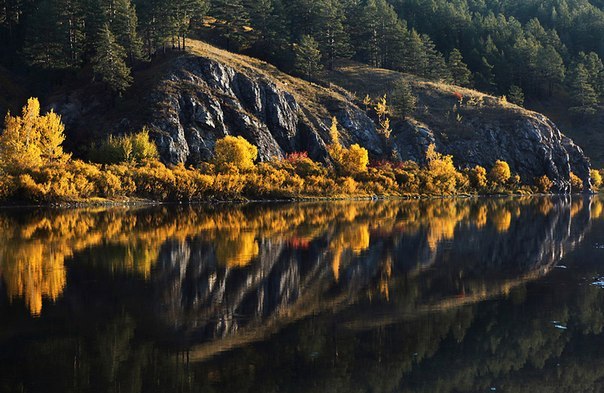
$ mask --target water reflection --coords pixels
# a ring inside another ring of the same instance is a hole
[[[423,201],[342,202],[265,205],[170,206],[135,209],[38,210],[7,210],[0,212],[0,293],[0,364],[10,364],[15,380],[0,372],[0,389],[42,391],[40,381],[59,391],[192,391],[224,382],[223,391],[238,391],[232,379],[242,379],[257,391],[287,390],[314,391],[302,383],[298,389],[263,374],[270,372],[271,359],[283,359],[282,372],[298,373],[286,380],[300,384],[305,375],[318,378],[317,372],[346,392],[356,385],[341,382],[361,377],[359,391],[390,391],[403,387],[409,391],[474,391],[529,364],[543,368],[546,360],[561,355],[572,334],[549,325],[549,319],[565,326],[576,315],[577,335],[600,334],[604,325],[603,292],[595,287],[573,287],[556,295],[559,306],[553,311],[538,297],[526,293],[528,286],[549,274],[569,252],[581,248],[594,222],[601,222],[604,210],[599,199],[541,198],[454,199]],[[47,359],[56,351],[66,357],[43,372],[35,359]],[[436,381],[424,376],[436,370],[452,374]],[[490,379],[479,383],[474,376],[488,374]],[[458,345],[470,356],[457,358]],[[475,361],[486,350],[485,365]],[[27,332],[40,332],[33,341]],[[468,365],[447,366],[451,361]],[[15,369],[21,360],[24,370]]]

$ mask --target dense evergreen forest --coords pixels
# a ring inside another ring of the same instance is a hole
[[[0,52],[3,65],[10,69],[28,69],[46,81],[61,82],[75,70],[85,70],[120,94],[132,83],[131,68],[168,49],[185,47],[187,36],[197,35],[233,51],[246,53],[274,63],[282,69],[312,79],[320,79],[320,69],[332,67],[337,60],[349,58],[375,66],[408,72],[426,78],[468,86],[507,97],[511,101],[521,104],[525,98],[546,98],[552,95],[564,96],[573,112],[581,116],[593,114],[604,91],[604,2],[596,0],[335,0],[0,0]]]

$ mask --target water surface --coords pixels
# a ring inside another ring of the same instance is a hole
[[[47,209],[0,209],[0,392],[517,392],[568,392],[601,391],[604,387],[604,217],[602,201],[594,197],[531,197],[401,201],[153,207],[69,210]]]

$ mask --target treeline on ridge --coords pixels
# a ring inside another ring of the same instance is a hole
[[[0,0],[0,50],[4,65],[15,67],[22,64],[51,71],[80,69],[90,64],[97,80],[105,81],[116,93],[122,93],[132,83],[130,67],[169,47],[184,48],[189,35],[200,36],[232,50],[247,53],[269,61],[283,69],[311,79],[318,78],[322,68],[330,68],[340,59],[350,58],[372,65],[411,73],[430,79],[474,87],[500,95],[507,95],[510,101],[520,104],[527,98],[570,93],[569,107],[577,114],[586,115],[594,113],[604,92],[604,67],[601,58],[604,54],[604,13],[602,4],[585,0],[499,0],[487,2],[476,0],[445,1],[439,0],[174,0]]]

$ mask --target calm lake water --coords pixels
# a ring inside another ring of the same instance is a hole
[[[0,209],[0,392],[568,392],[604,391],[604,205],[597,197],[532,198],[271,204],[65,210],[31,209]]]

